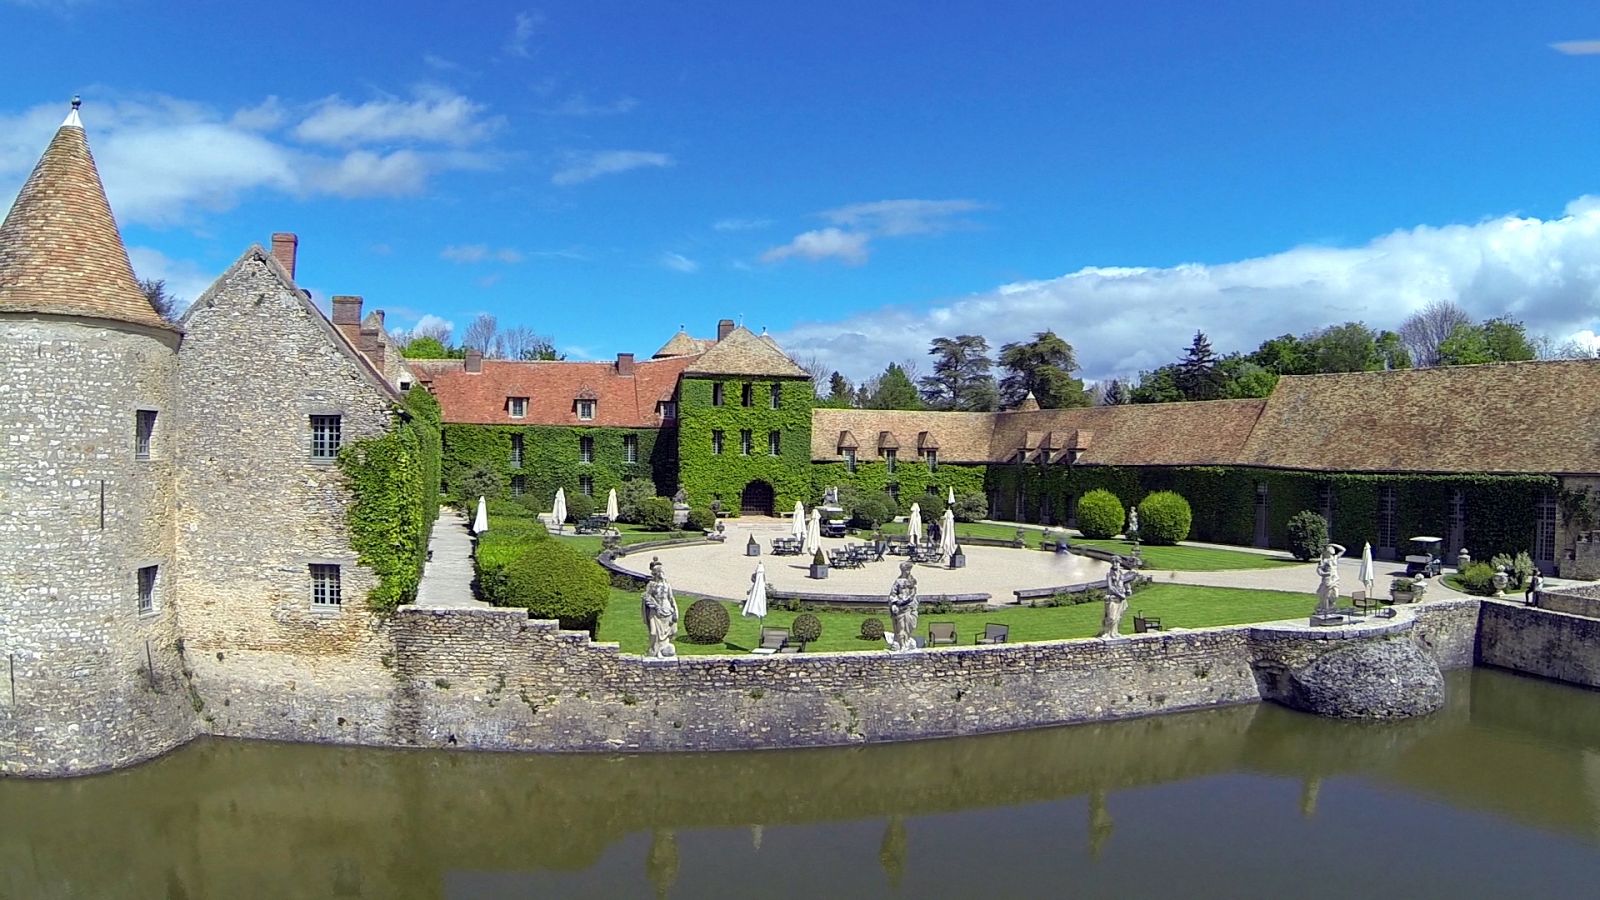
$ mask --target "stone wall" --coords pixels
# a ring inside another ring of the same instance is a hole
[[[1542,609],[1593,618],[1600,618],[1600,585],[1575,585],[1556,589],[1541,591],[1536,604]]]
[[[1600,620],[1507,602],[1486,599],[1481,602],[1477,642],[1478,661],[1483,664],[1587,687],[1600,687]]]
[[[0,594],[0,773],[48,774],[119,767],[159,753],[189,739],[194,729],[191,701],[177,655],[173,554],[175,376],[177,333],[93,319],[0,315]],[[148,458],[135,458],[136,412],[142,408],[157,414]],[[137,571],[157,566],[153,610],[139,611]]]
[[[211,733],[324,740],[324,736],[236,715],[233,698],[256,693],[287,709],[302,701],[333,704],[344,684],[362,701],[383,699],[383,660],[390,645],[364,600],[377,579],[355,559],[344,517],[350,498],[338,465],[310,457],[310,415],[338,414],[343,444],[382,434],[392,425],[393,395],[259,248],[252,248],[195,303],[185,318],[186,337],[179,356],[178,377],[182,405],[177,438],[182,451],[177,511],[180,614],[186,669],[196,688],[204,727]],[[343,607],[333,610],[311,608],[310,564],[339,564]]]
[[[1448,670],[1474,666],[1480,609],[1480,600],[1473,598],[1434,601],[1407,608],[1415,614],[1415,635],[1417,640],[1437,661],[1441,669]]]

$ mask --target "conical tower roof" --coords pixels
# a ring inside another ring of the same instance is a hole
[[[78,116],[77,101],[32,172],[0,228],[0,312],[28,312],[86,316],[170,329],[139,289]]]

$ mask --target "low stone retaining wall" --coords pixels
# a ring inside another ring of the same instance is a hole
[[[1600,585],[1582,585],[1541,591],[1536,601],[1538,607],[1552,611],[1593,618],[1600,619]]]
[[[1482,601],[1477,632],[1477,660],[1483,664],[1587,687],[1600,687],[1600,620],[1541,608],[1527,607],[1520,603],[1487,599]]]
[[[769,601],[782,600],[793,600],[816,606],[855,610],[887,611],[887,594],[871,594],[867,595],[817,592],[805,592],[784,590],[768,587]],[[951,594],[921,594],[920,599],[926,612],[927,604],[944,602],[953,606],[966,608],[987,606],[991,598],[989,593],[955,593]]]

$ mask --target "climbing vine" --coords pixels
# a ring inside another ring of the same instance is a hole
[[[550,501],[559,487],[571,496],[581,490],[581,476],[591,476],[594,495],[603,500],[609,490],[633,479],[651,479],[659,493],[673,490],[676,465],[671,455],[671,433],[652,429],[558,426],[518,426],[449,424],[443,429],[443,470],[446,489],[453,498],[475,469],[484,468],[495,473],[503,495],[511,495],[518,484],[523,494],[542,502]],[[592,462],[583,462],[581,456],[584,437],[592,441]],[[514,465],[513,447],[516,436],[522,440],[521,465]],[[627,442],[631,436],[635,447],[634,462],[628,462]]]
[[[761,479],[774,487],[776,511],[784,511],[797,500],[811,500],[811,421],[813,397],[810,381],[796,378],[708,378],[684,376],[679,385],[678,478],[691,504],[699,506],[720,499],[723,508],[737,510],[746,484]],[[775,430],[780,434],[778,455],[769,454],[768,435]],[[741,449],[741,431],[751,431],[751,451],[747,456]],[[725,402],[713,406],[713,385],[721,384]],[[751,384],[751,406],[742,405],[742,390],[746,383]],[[714,431],[722,432],[721,454],[714,453]],[[778,408],[772,408],[772,385],[780,384]]]
[[[384,612],[414,600],[425,560],[429,536],[438,512],[440,472],[440,414],[438,402],[426,391],[414,390],[406,394],[390,432],[380,437],[352,442],[341,449],[337,460],[354,498],[346,510],[346,522],[359,562],[377,574],[380,583],[368,594],[369,607]]]

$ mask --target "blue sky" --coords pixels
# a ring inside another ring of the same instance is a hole
[[[248,246],[281,229],[301,235],[300,282],[316,294],[359,293],[401,327],[431,314],[464,326],[481,311],[549,335],[575,358],[652,352],[682,323],[704,336],[722,315],[773,331],[791,352],[864,377],[894,359],[925,360],[930,337],[976,331],[997,345],[1050,327],[1076,345],[1087,378],[1127,375],[1176,358],[1196,328],[1222,349],[1249,349],[1265,337],[1356,318],[1387,328],[1433,298],[1457,300],[1478,316],[1513,314],[1551,337],[1592,340],[1600,313],[1600,206],[1595,155],[1599,134],[1600,42],[1600,8],[1573,2],[1340,3],[1318,11],[1280,2],[1150,3],[618,3],[443,5],[279,2],[261,7],[126,0],[0,0],[8,73],[0,93],[0,199],[8,204],[75,94],[137,269],[193,297]]]

